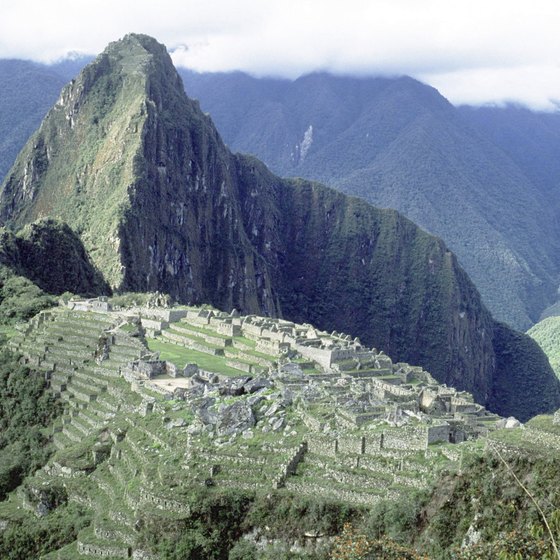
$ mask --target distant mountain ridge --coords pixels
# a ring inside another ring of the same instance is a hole
[[[187,98],[181,81],[163,45],[146,36],[130,35],[111,45],[66,88],[38,130],[23,149],[0,192],[0,214],[2,221],[15,230],[46,215],[67,222],[79,235],[91,259],[114,289],[141,291],[161,290],[189,303],[210,303],[222,309],[278,315],[300,322],[311,321],[319,327],[348,332],[388,352],[395,359],[423,365],[441,381],[472,391],[477,399],[499,412],[524,418],[560,406],[560,385],[535,342],[494,322],[469,279],[442,241],[429,235],[395,211],[379,210],[362,201],[308,181],[279,179],[255,158],[231,154],[222,142],[210,118],[200,111],[198,103]],[[506,383],[511,387],[508,395],[494,389]]]
[[[556,301],[560,266],[557,258],[560,235],[556,216],[560,207],[560,116],[534,112],[518,107],[494,108],[452,107],[437,91],[410,78],[354,78],[315,73],[292,82],[280,79],[256,79],[240,72],[229,74],[196,74],[180,68],[188,93],[200,99],[205,109],[209,110],[231,149],[257,155],[280,174],[311,177],[363,197],[379,206],[396,208],[426,229],[440,236],[455,250],[495,316],[523,330],[538,320],[543,310]],[[13,87],[0,101],[0,128],[4,137],[0,145],[0,178],[8,169],[25,140],[58,93],[61,78],[70,79],[89,59],[85,57],[48,66],[22,61],[0,61],[0,72]],[[26,97],[44,104],[39,112],[26,109]],[[43,83],[45,74],[56,76],[56,84]],[[16,124],[9,126],[3,114]]]
[[[261,157],[277,174],[317,179],[380,206],[397,209],[429,231],[443,238],[458,256],[496,317],[524,330],[539,318],[541,311],[556,299],[560,266],[558,255],[560,232],[556,217],[560,199],[552,187],[560,182],[559,151],[560,120],[551,115],[537,115],[527,111],[526,122],[532,114],[532,153],[525,150],[531,139],[524,129],[504,131],[501,142],[488,123],[507,119],[507,112],[499,109],[479,110],[453,107],[436,90],[409,78],[354,78],[315,73],[295,80],[257,79],[241,73],[221,74],[198,74],[181,69],[187,92],[200,100],[203,109],[209,111],[229,148]],[[540,146],[554,139],[548,152]],[[548,173],[539,172],[549,160]]]
[[[5,176],[20,150],[57,98],[67,79],[59,74],[53,68],[27,61],[6,59],[0,61],[0,177]]]

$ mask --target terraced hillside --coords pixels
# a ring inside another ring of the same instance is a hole
[[[65,412],[51,429],[56,451],[47,464],[0,505],[0,521],[4,530],[33,515],[46,519],[71,506],[79,508],[89,520],[70,543],[45,555],[44,559],[111,558],[164,558],[162,550],[150,537],[153,527],[174,527],[197,520],[200,495],[212,497],[241,495],[249,502],[271,494],[279,500],[292,495],[314,502],[330,502],[359,510],[371,508],[385,500],[398,502],[418,489],[428,489],[442,469],[458,473],[465,458],[479,455],[487,441],[511,438],[518,430],[496,430],[501,419],[474,402],[469,394],[439,385],[422,368],[393,362],[382,352],[362,346],[359,340],[337,332],[325,333],[305,324],[198,308],[132,308],[112,311],[105,300],[78,302],[40,313],[8,343],[23,361],[44,373],[52,392],[65,402]],[[523,441],[536,441],[526,429]],[[302,540],[312,527],[301,526]]]

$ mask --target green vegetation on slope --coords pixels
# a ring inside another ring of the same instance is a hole
[[[381,207],[395,208],[443,240],[457,255],[495,316],[517,328],[527,329],[555,296],[560,232],[555,222],[559,200],[555,187],[558,181],[557,144],[559,119],[552,116],[527,117],[523,127],[509,126],[507,117],[497,133],[489,128],[484,111],[475,111],[472,119],[450,105],[436,90],[409,78],[358,78],[334,76],[325,73],[303,76],[294,81],[251,77],[242,73],[220,74],[199,74],[182,70],[188,94],[199,99],[204,110],[209,111],[228,146],[237,151],[255,154],[280,175],[306,177],[324,182]]]
[[[0,182],[9,170],[21,148],[38,126],[50,107],[56,100],[66,80],[53,68],[28,61],[18,60],[0,60],[0,82],[1,86],[0,107]]]
[[[560,316],[551,316],[541,321],[531,328],[527,333],[531,337],[537,342],[547,356],[553,369],[560,379]]]
[[[28,320],[42,310],[51,307],[57,303],[53,296],[47,294],[25,277],[13,275],[9,270],[4,267],[0,266],[0,324],[8,325]]]
[[[48,293],[59,295],[65,292],[70,292],[87,296],[105,294],[109,292],[109,287],[90,259],[79,237],[66,224],[53,219],[42,219],[27,225],[16,234],[4,228],[0,229],[0,263],[19,275],[27,278]]]
[[[499,552],[515,544],[517,551],[510,551],[506,558],[516,558],[513,553],[520,553],[521,557],[534,559],[553,558],[552,554],[543,555],[543,548],[550,551],[550,542],[544,530],[542,519],[534,504],[497,457],[483,457],[475,460],[466,466],[462,474],[443,478],[426,504],[424,512],[429,522],[419,540],[431,556],[438,558],[448,558],[444,551],[452,547],[459,549],[469,528],[477,532],[481,544],[465,552],[460,558],[499,558]],[[559,498],[557,484],[553,483],[560,475],[557,461],[552,457],[533,457],[523,454],[517,457],[513,454],[507,454],[507,461],[511,469],[526,486],[551,520],[557,517]]]
[[[65,545],[74,541],[79,531],[89,524],[91,517],[77,504],[70,503],[61,505],[45,516],[39,518],[28,513],[20,516],[17,524],[10,524],[4,531],[0,532],[0,557],[4,560],[38,559],[48,552],[61,548]]]
[[[31,474],[45,463],[52,451],[48,437],[43,429],[51,424],[61,411],[61,404],[56,402],[52,394],[45,392],[45,383],[43,375],[17,363],[15,356],[3,348],[0,352],[0,500],[5,499],[6,494],[21,484],[25,477]]]
[[[488,403],[489,408],[504,416],[514,415],[523,422],[535,415],[532,411],[541,406],[543,411],[551,412],[560,406],[554,394],[557,386],[557,378],[550,374],[552,370],[546,356],[540,349],[538,345],[530,336],[513,331],[503,324],[497,324],[495,331],[495,338],[494,347],[501,360],[497,364],[491,398]]]

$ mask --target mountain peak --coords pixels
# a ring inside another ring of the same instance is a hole
[[[18,158],[0,192],[0,220],[16,229],[47,215],[65,222],[78,234],[92,261],[113,289],[120,291],[166,292],[185,303],[209,303],[220,309],[284,317],[297,322],[313,322],[320,328],[348,332],[404,361],[423,365],[442,381],[472,391],[481,403],[491,400],[503,360],[494,353],[493,324],[476,291],[444,245],[395,212],[383,211],[314,183],[281,180],[252,158],[232,154],[223,143],[211,121],[186,94],[165,47],[148,36],[131,34],[112,44],[69,85]],[[537,383],[549,400],[535,393],[538,402],[516,407],[516,416],[522,419],[533,413],[559,406],[560,386],[549,367],[538,371],[544,379]],[[495,405],[508,416],[517,394]],[[518,343],[507,338],[508,349]]]
[[[101,73],[112,73],[116,79],[121,75],[126,77],[159,76],[165,76],[175,84],[183,86],[165,46],[152,37],[143,34],[129,33],[122,38],[109,44],[93,63],[85,67],[82,74],[89,75],[93,73],[94,79]]]
[[[157,57],[163,59],[167,59],[172,64],[165,45],[161,44],[155,39],[145,34],[129,33],[120,39],[110,43],[100,55],[102,57],[107,55],[122,58],[138,57],[140,55]]]

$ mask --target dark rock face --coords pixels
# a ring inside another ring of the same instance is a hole
[[[59,295],[67,291],[84,295],[107,294],[111,290],[102,275],[93,265],[80,239],[67,225],[47,218],[31,224],[16,235],[4,229],[0,235],[0,263],[18,275],[24,276],[48,293]]]
[[[244,401],[238,400],[231,405],[226,407],[219,412],[217,426],[218,435],[229,435],[241,433],[255,426],[256,420],[250,405]]]
[[[483,405],[494,397],[496,374],[503,360],[495,343],[495,324],[471,282],[441,240],[427,234],[397,212],[377,209],[362,201],[308,181],[279,179],[255,158],[231,154],[221,140],[212,123],[184,93],[182,84],[164,47],[149,37],[130,35],[112,45],[69,86],[17,160],[0,193],[0,218],[15,228],[44,215],[58,216],[78,232],[92,259],[114,289],[168,292],[184,303],[210,303],[222,309],[281,316],[300,322],[312,322],[321,328],[348,332],[388,352],[393,359],[424,365],[440,381],[471,391]],[[537,403],[523,411],[511,410],[518,418],[560,406],[560,386],[547,364],[534,372],[533,385],[548,384],[554,405]],[[515,357],[506,367],[516,368]],[[541,356],[535,347],[525,349]]]
[[[335,187],[351,195],[359,196],[376,206],[394,208],[430,232],[440,236],[461,261],[494,317],[524,331],[539,318],[540,312],[557,298],[560,238],[557,216],[560,203],[558,184],[560,173],[560,118],[553,114],[535,114],[519,108],[455,108],[434,89],[408,77],[354,77],[315,73],[295,79],[256,78],[240,73],[194,73],[180,68],[188,95],[200,100],[202,109],[209,112],[230,149],[256,155],[281,176],[307,177]]]

